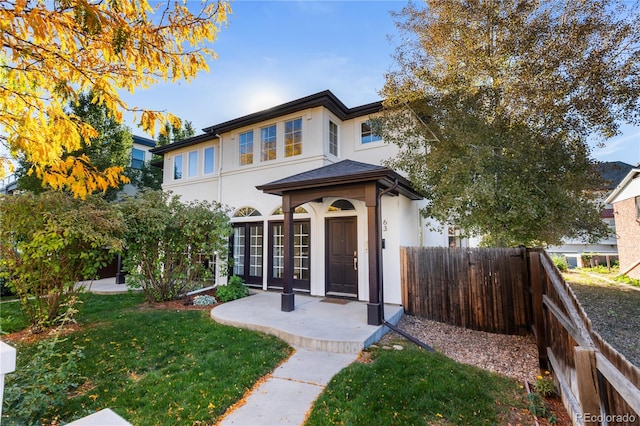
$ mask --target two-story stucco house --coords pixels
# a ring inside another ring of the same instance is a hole
[[[401,304],[400,271],[400,247],[421,245],[438,246],[460,246],[460,240],[452,229],[452,235],[432,231],[419,213],[423,198],[402,175],[381,165],[383,161],[396,153],[396,147],[386,143],[372,131],[368,120],[381,110],[381,101],[348,109],[331,91],[325,91],[265,110],[205,128],[203,134],[151,150],[156,154],[163,155],[163,189],[179,195],[185,200],[202,200],[217,201],[231,207],[234,231],[231,239],[230,274],[241,276],[248,285],[261,289],[282,291],[282,310],[293,310],[294,291],[317,296],[337,296],[369,302],[369,324],[378,324],[382,303]]]

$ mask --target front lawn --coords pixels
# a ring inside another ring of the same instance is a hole
[[[516,381],[470,366],[457,363],[441,354],[428,352],[414,346],[408,346],[401,350],[392,350],[380,348],[372,348],[365,352],[368,361],[364,363],[355,363],[343,370],[334,377],[315,404],[307,422],[309,426],[330,424],[363,425],[424,425],[443,424],[474,425],[518,423],[522,417],[528,415],[523,411],[524,392]]]
[[[77,388],[70,390],[63,407],[48,411],[46,418],[68,422],[109,407],[134,425],[212,424],[260,378],[271,371],[290,354],[291,348],[278,339],[258,333],[217,324],[210,319],[208,311],[184,311],[152,309],[142,302],[142,294],[133,294],[102,296],[87,294],[82,297],[84,302],[78,320],[80,330],[64,337],[56,350],[63,353],[80,346],[84,357],[78,360],[78,368],[82,381]],[[18,370],[36,355],[36,344],[18,344]],[[12,412],[5,406],[2,422],[11,423]],[[2,316],[10,310],[3,305]],[[7,378],[7,386],[11,385],[11,373]]]

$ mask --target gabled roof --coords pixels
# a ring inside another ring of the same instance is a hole
[[[383,166],[375,165],[348,160],[344,160],[339,162],[297,174],[256,187],[257,189],[270,194],[281,196],[284,192],[311,188],[328,187],[337,185],[358,183],[368,181],[377,181],[387,188],[393,187],[397,180],[398,186],[394,191],[414,200],[418,200],[423,198],[421,194],[414,190],[410,182],[396,172]]]
[[[640,168],[633,168],[618,185],[613,192],[609,195],[605,201],[608,204],[612,204],[618,196],[632,180],[640,176]]]
[[[206,133],[150,150],[155,154],[160,154],[213,139],[217,135],[232,131],[236,129],[289,114],[321,106],[326,108],[341,120],[345,120],[368,115],[378,112],[382,109],[382,102],[378,101],[352,108],[346,107],[329,89],[321,92],[270,108],[208,127],[202,130]]]

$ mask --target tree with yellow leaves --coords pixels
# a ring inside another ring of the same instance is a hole
[[[163,81],[192,80],[200,70],[208,70],[207,60],[216,54],[207,44],[215,40],[231,9],[227,1],[205,1],[195,10],[192,2],[173,3],[167,0],[152,7],[147,0],[0,0],[0,141],[14,157],[22,157],[34,166],[33,171],[54,189],[67,189],[80,197],[115,186],[124,180],[120,166],[98,172],[85,156],[61,158],[62,153],[75,151],[98,134],[93,127],[64,109],[69,102],[77,102],[81,93],[92,91],[94,103],[106,106],[120,122],[124,111],[132,112],[139,126],[153,134],[158,123],[170,122],[179,127],[179,120],[172,114],[129,106],[119,95],[125,91],[133,93],[136,88],[146,88]],[[0,157],[0,179],[10,166],[8,158]]]

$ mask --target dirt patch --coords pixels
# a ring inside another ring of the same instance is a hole
[[[30,344],[45,339],[53,337],[57,334],[59,336],[64,336],[75,332],[83,328],[83,326],[75,323],[41,331],[35,331],[31,328],[27,328],[13,333],[7,334],[2,336],[3,341],[10,343],[21,343]]]
[[[640,326],[640,290],[624,284],[588,283],[569,282],[571,287],[590,320],[593,328],[598,334],[636,366],[640,367],[640,334],[638,330]]]

